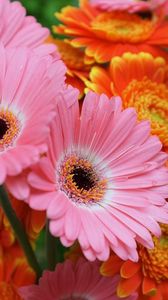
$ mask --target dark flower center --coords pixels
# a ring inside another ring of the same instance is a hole
[[[140,11],[142,12],[138,12],[137,15],[141,17],[143,19],[147,19],[151,20],[153,16],[152,12],[150,11]]]
[[[92,203],[92,204],[96,202],[101,201],[106,191],[107,184],[107,180],[105,178],[101,178],[101,176],[90,161],[86,159],[78,157],[76,154],[71,154],[70,156],[66,157],[62,163],[58,168],[58,182],[60,186],[60,189],[64,191],[68,195],[69,199],[70,199],[76,203],[82,204]]]
[[[0,140],[3,139],[4,136],[9,128],[9,126],[6,122],[5,120],[1,119],[0,120]]]
[[[80,167],[75,167],[71,173],[73,176],[73,180],[76,185],[77,185],[78,189],[83,189],[88,191],[90,189],[94,187],[95,183],[95,181],[93,177],[93,173]]]

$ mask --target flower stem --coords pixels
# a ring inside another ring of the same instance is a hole
[[[52,235],[49,230],[49,221],[47,221],[46,230],[46,253],[48,269],[50,270],[54,270],[57,263],[65,261],[64,260],[64,254],[68,249],[64,247],[60,241],[60,239],[53,236]]]
[[[56,250],[57,252],[56,245],[56,240],[54,236],[52,236],[49,230],[49,221],[47,221],[46,228],[46,255],[47,263],[47,267],[49,270],[53,270],[55,269],[56,259]]]
[[[21,223],[17,217],[15,212],[11,204],[7,193],[4,187],[1,184],[0,189],[0,204],[10,223],[15,233],[16,237],[20,244],[23,249],[26,256],[29,264],[33,269],[36,272],[37,278],[41,277],[42,272],[40,267],[33,250],[25,232]]]

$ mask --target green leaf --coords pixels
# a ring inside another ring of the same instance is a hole
[[[20,1],[26,9],[28,15],[33,15],[42,25],[48,27],[50,30],[52,26],[53,25],[58,23],[58,21],[55,17],[54,14],[56,11],[60,11],[62,7],[69,5],[77,6],[78,4],[78,0],[20,0]]]

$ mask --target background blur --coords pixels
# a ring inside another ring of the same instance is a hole
[[[55,17],[54,14],[56,11],[60,11],[61,8],[67,5],[72,5],[77,6],[78,2],[78,0],[19,0],[24,6],[27,10],[27,13],[36,17],[37,20],[43,25],[51,29],[51,26],[57,24],[58,22]]]

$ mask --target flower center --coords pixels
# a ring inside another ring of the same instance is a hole
[[[0,285],[0,299],[7,300],[21,300],[21,298],[18,294],[16,290],[13,285],[9,284],[5,282],[1,282]]]
[[[167,103],[168,95],[168,90],[165,84],[159,84],[148,79],[149,78],[143,77],[145,78],[141,81],[134,80],[130,82],[130,83],[124,91],[122,95],[125,108],[134,106],[138,114],[139,120],[150,120],[151,124],[152,134],[158,135],[164,146],[168,147],[168,101]]]
[[[140,246],[140,248],[139,255],[142,261],[143,265],[143,271],[145,276],[149,276],[151,278],[155,279],[158,283],[165,280],[168,280],[168,225],[161,225],[162,231],[162,235],[160,239],[153,237],[154,245],[154,249],[151,250],[143,247],[144,246]]]
[[[59,179],[60,188],[74,201],[80,203],[96,202],[101,200],[105,192],[106,186],[106,180],[101,177],[90,162],[86,159],[80,158],[75,155],[70,156],[65,158],[63,162],[58,169]]]
[[[2,151],[6,149],[7,147],[11,146],[18,135],[19,132],[21,127],[20,121],[18,120],[12,112],[5,110],[1,110],[0,113],[0,151]]]
[[[74,168],[71,174],[73,175],[72,180],[73,178],[73,181],[76,185],[78,189],[81,189],[88,190],[94,187],[95,183],[95,181],[92,173],[91,170],[86,170],[79,166],[80,167],[74,167]]]
[[[111,41],[118,42],[125,42],[138,43],[147,40],[154,30],[155,30],[156,20],[155,18],[150,19],[148,18],[143,18],[137,15],[130,14],[126,12],[106,12],[108,13],[103,13],[98,15],[96,19],[92,22],[92,27],[96,35],[104,38],[104,35],[106,35],[106,38]]]
[[[0,140],[3,139],[4,136],[9,128],[8,124],[6,124],[8,123],[4,121],[6,120],[0,119]]]

